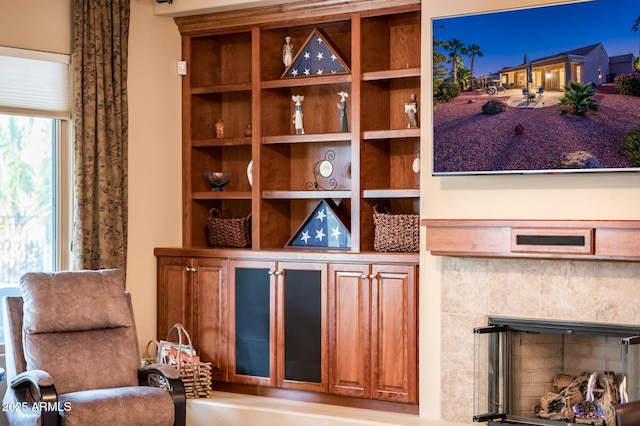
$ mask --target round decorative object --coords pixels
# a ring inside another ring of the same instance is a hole
[[[251,160],[248,165],[247,168],[247,176],[250,186],[252,186],[253,176],[253,161]]]
[[[211,191],[222,191],[224,187],[228,184],[231,178],[231,173],[227,172],[205,172],[205,179],[211,186]]]
[[[418,154],[412,163],[412,169],[414,173],[419,173],[420,171],[420,159],[419,154]]]
[[[329,149],[325,154],[325,158],[316,162],[313,171],[313,182],[307,182],[304,187],[309,190],[332,190],[336,188],[337,184],[337,180],[329,177],[333,174],[334,166],[332,162],[335,158],[335,152]],[[317,178],[321,178],[319,183]]]
[[[320,162],[319,167],[319,173],[322,177],[327,178],[332,175],[333,171],[333,164],[328,160],[324,160]]]

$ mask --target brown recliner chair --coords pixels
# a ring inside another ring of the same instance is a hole
[[[640,400],[630,402],[617,405],[615,410],[616,426],[636,426],[640,425]]]
[[[103,270],[48,273],[28,273],[23,276],[20,284],[22,297],[5,297],[3,301],[7,376],[8,383],[3,405],[11,425],[33,424],[48,425],[184,425],[186,418],[186,402],[183,385],[178,371],[169,365],[157,364],[141,367],[136,331],[129,293],[124,290],[124,278],[119,270]]]

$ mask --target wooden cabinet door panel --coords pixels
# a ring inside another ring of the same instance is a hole
[[[157,337],[160,341],[166,339],[168,332],[175,323],[180,323],[188,330],[192,330],[192,305],[191,301],[192,297],[191,278],[192,259],[180,257],[158,257],[158,291],[157,296],[158,306],[157,329]]]
[[[370,392],[370,373],[369,328],[370,306],[369,301],[370,297],[369,266],[352,264],[330,264],[329,270],[330,340],[329,356],[330,360],[330,371],[329,388],[330,392],[341,395],[368,397]]]
[[[212,363],[212,372],[214,380],[226,380],[227,350],[227,320],[228,316],[227,271],[228,261],[224,259],[208,258],[197,259],[195,266],[195,312],[193,336],[194,344],[202,361]]]
[[[416,300],[415,267],[400,265],[373,265],[372,272],[375,277],[372,281],[372,326],[371,337],[372,359],[372,397],[379,399],[406,402],[417,402],[417,361]]]

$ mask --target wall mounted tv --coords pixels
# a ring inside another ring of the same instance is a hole
[[[640,171],[640,76],[638,58],[640,51],[640,0],[592,0],[478,14],[433,19],[433,174],[439,176],[464,174]]]

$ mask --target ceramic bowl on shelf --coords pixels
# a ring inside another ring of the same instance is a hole
[[[222,191],[224,187],[228,184],[231,178],[231,172],[205,172],[205,179],[211,186],[211,191]]]

